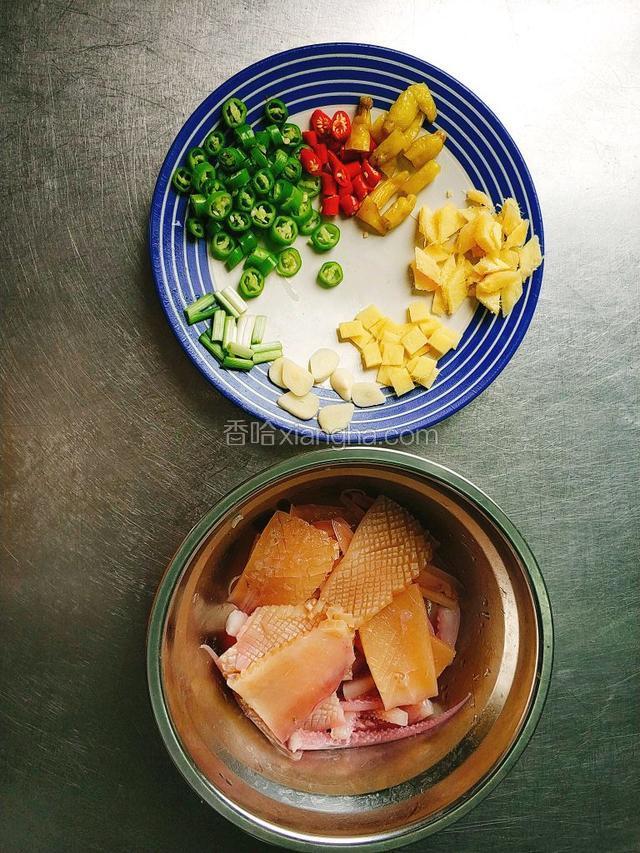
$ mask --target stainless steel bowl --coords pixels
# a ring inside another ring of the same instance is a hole
[[[243,483],[216,505],[190,532],[168,567],[160,585],[150,617],[147,652],[148,677],[152,706],[167,749],[191,787],[220,813],[258,838],[296,850],[392,850],[439,830],[468,812],[502,779],[529,741],[543,708],[551,675],[553,634],[549,600],[535,558],[513,524],[485,494],[453,471],[403,452],[379,448],[342,448],[309,453],[279,464]],[[463,584],[461,629],[455,661],[441,678],[448,705],[472,692],[472,702],[436,734],[372,747],[309,753],[296,763],[276,751],[244,715],[198,646],[207,637],[206,606],[225,599],[228,582],[253,523],[284,500],[316,500],[323,492],[354,486],[394,497],[414,513],[441,543],[440,557]]]

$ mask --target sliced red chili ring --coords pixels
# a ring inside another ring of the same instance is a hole
[[[325,196],[322,201],[322,214],[326,216],[336,216],[339,211],[339,195],[332,195],[330,196]]]
[[[331,123],[331,133],[333,138],[341,142],[345,141],[351,133],[351,121],[349,115],[343,110],[339,110],[334,113]]]
[[[322,191],[323,195],[328,196],[337,194],[337,185],[333,175],[327,172],[322,172],[320,176]]]
[[[300,151],[299,158],[301,164],[304,170],[309,174],[314,176],[319,174],[322,169],[322,165],[316,153],[310,148],[306,148]]]
[[[316,133],[318,138],[323,138],[330,135],[331,131],[332,121],[330,117],[321,109],[316,109],[312,114],[310,120],[310,128]]]

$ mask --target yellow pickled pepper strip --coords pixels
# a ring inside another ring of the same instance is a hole
[[[384,137],[383,130],[383,126],[388,114],[386,111],[380,114],[373,123],[370,130],[370,133],[376,144],[380,144]]]
[[[371,138],[370,134],[371,116],[371,109],[373,105],[373,100],[368,96],[361,96],[359,102],[352,124],[351,132],[344,149],[365,152],[369,151]]]
[[[378,234],[384,235],[386,231],[385,225],[379,211],[378,207],[371,197],[371,195],[367,195],[363,200],[357,212],[356,216]]]
[[[415,100],[420,110],[426,117],[428,121],[432,123],[436,119],[437,111],[434,99],[426,83],[412,84],[409,89]]]
[[[380,211],[391,199],[398,189],[409,177],[409,172],[405,170],[379,183],[367,198],[371,199]]]
[[[424,116],[419,112],[415,118],[404,132],[405,139],[407,143],[407,147],[411,145],[421,129]]]
[[[403,222],[410,214],[414,208],[417,200],[415,195],[409,194],[409,195],[398,198],[382,216],[383,222],[387,230],[391,230]]]
[[[385,122],[385,130],[391,133],[394,129],[405,130],[411,124],[419,110],[419,104],[410,87],[399,94],[396,100],[389,110],[388,116]]]
[[[375,164],[382,163],[392,158],[401,152],[404,148],[406,143],[404,135],[401,130],[396,128],[391,132],[389,136],[380,143],[371,156],[371,161]]]
[[[408,196],[417,194],[435,179],[440,171],[440,165],[434,160],[430,160],[418,170],[409,176],[399,187],[399,192]]]
[[[418,169],[430,160],[433,160],[439,154],[443,147],[446,139],[446,134],[442,131],[437,131],[433,134],[428,133],[418,138],[408,147],[404,153],[408,160]]]

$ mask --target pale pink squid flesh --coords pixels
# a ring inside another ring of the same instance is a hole
[[[439,605],[435,614],[436,630],[436,636],[445,643],[453,648],[455,648],[460,626],[461,616],[460,608],[450,609]]]

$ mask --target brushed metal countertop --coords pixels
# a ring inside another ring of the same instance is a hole
[[[515,521],[539,558],[554,608],[557,641],[553,684],[539,729],[515,769],[488,799],[451,829],[412,848],[450,853],[599,850],[614,853],[639,849],[639,509],[640,7],[630,0],[440,2],[210,0],[2,3],[0,89],[2,115],[0,342],[2,469],[0,701],[0,836],[5,851],[267,851],[197,800],[173,767],[159,739],[147,697],[144,667],[145,627],[153,594],[168,559],[191,525],[228,489],[250,474],[306,448],[276,443],[226,445],[225,426],[244,417],[194,370],[168,329],[152,284],[146,244],[147,213],[155,177],[170,141],[192,109],[227,76],[268,53],[314,41],[347,40],[382,43],[424,57],[469,85],[498,113],[523,151],[540,195],[546,231],[546,272],[539,309],[519,353],[486,393],[409,449],[462,472],[495,499]]]

